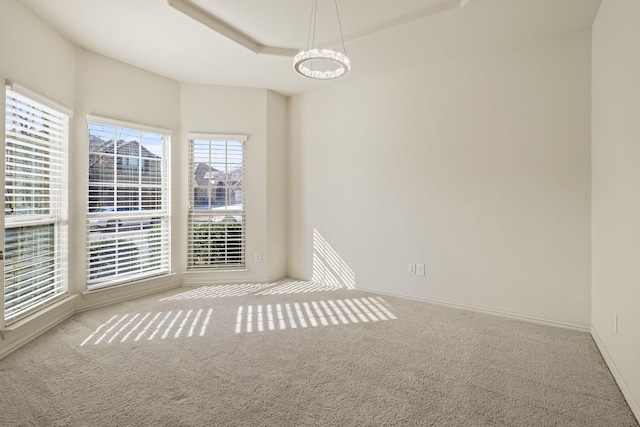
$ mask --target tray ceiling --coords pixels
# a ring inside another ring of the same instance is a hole
[[[269,88],[288,95],[396,71],[482,50],[511,46],[534,39],[591,27],[601,0],[337,0],[347,50],[354,69],[346,78],[331,82],[313,81],[297,75],[292,67],[290,54],[307,47],[312,0],[21,0],[27,7],[78,46],[182,82]],[[340,41],[333,0],[318,0],[316,46],[333,46]],[[238,35],[260,46],[281,50],[257,53],[238,42]],[[180,8],[200,11],[196,18]]]

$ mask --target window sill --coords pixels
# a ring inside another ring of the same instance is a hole
[[[103,286],[85,290],[82,293],[83,298],[88,299],[100,296],[102,294],[114,292],[120,292],[126,289],[139,288],[147,286],[145,285],[161,286],[169,282],[173,283],[177,277],[176,273],[167,273],[169,274],[164,274],[117,284]]]

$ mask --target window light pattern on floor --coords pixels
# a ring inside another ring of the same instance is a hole
[[[276,295],[300,293],[320,292],[331,291],[340,289],[340,287],[324,285],[319,283],[303,281],[288,281],[281,283],[241,284],[204,286],[161,299],[160,301],[171,300],[200,299],[206,299],[252,295]]]
[[[139,313],[132,315],[128,314],[120,315],[115,315],[101,325],[88,337],[84,340],[80,346],[91,344],[95,345],[104,344],[122,343],[128,341],[161,340],[194,337],[201,337],[205,335],[214,309],[185,310],[180,310],[154,313],[149,312],[145,314]]]
[[[220,285],[204,286],[186,291],[172,296],[160,299],[160,301],[173,300],[198,299],[204,299],[228,297],[244,296],[253,294],[265,288],[274,285],[269,283],[263,283],[261,284],[240,284]]]
[[[312,327],[373,322],[397,319],[395,315],[386,308],[384,299],[378,297],[366,297],[362,298],[351,298],[278,304],[255,305],[239,306],[237,312],[236,333],[248,332],[247,333]]]
[[[324,285],[319,283],[302,281],[295,281],[293,282],[289,282],[283,283],[256,293],[256,295],[275,295],[290,294],[303,293],[318,292],[333,291],[341,288],[340,287]]]

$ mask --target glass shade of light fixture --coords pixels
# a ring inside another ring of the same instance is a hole
[[[351,67],[349,58],[344,54],[340,52],[327,49],[312,49],[299,52],[294,58],[294,67],[297,72],[302,75],[309,78],[326,80],[339,78],[345,75],[349,72]],[[322,60],[336,65],[336,68],[324,71],[314,70],[306,65],[306,63],[315,60]]]
[[[350,60],[346,55],[346,51],[337,4],[337,0],[334,0],[337,18],[339,26],[343,49],[344,53],[328,49],[319,49],[309,45],[314,43],[308,43],[307,49],[298,53],[293,60],[294,69],[301,75],[313,79],[327,80],[339,78],[344,76],[350,71],[351,67]],[[317,8],[317,0],[314,0],[312,10],[312,18],[309,33],[309,40],[315,41],[315,35]],[[313,61],[321,61],[322,64],[331,68],[327,70],[319,70],[313,69]],[[311,38],[313,33],[313,40]]]

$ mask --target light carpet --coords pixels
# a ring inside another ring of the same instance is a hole
[[[275,283],[178,289],[77,314],[0,362],[0,426],[614,426],[639,426],[588,333],[553,327],[353,290],[336,289],[305,282],[285,281]]]

